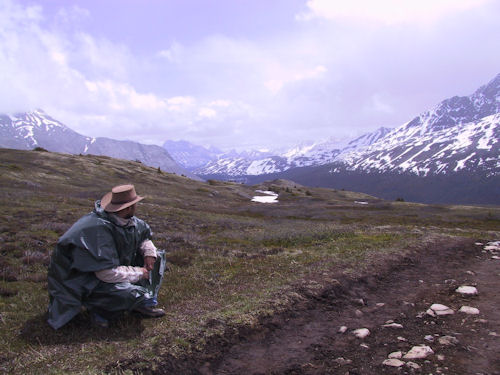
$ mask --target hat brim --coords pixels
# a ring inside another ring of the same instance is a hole
[[[129,207],[145,198],[141,196],[135,196],[137,197],[133,200],[129,202],[121,204],[115,204],[111,203],[112,197],[112,192],[108,192],[108,193],[104,195],[101,199],[101,207],[107,212],[117,212]]]

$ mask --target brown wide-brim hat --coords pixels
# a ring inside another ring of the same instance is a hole
[[[101,206],[105,211],[110,212],[117,212],[122,210],[133,205],[143,199],[143,197],[137,195],[135,189],[134,185],[120,185],[112,188],[112,191],[104,195],[101,200]]]

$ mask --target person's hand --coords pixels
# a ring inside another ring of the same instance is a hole
[[[146,268],[142,268],[142,273],[143,271],[142,278],[145,279],[149,279],[149,270]]]
[[[147,256],[144,259],[144,267],[149,271],[153,270],[156,259],[155,257]]]

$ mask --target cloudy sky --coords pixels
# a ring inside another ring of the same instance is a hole
[[[399,126],[447,97],[470,94],[500,72],[500,1],[496,0],[98,0],[0,0],[0,113],[12,113],[40,108],[80,133],[91,136],[104,136],[161,145],[167,139],[184,139],[194,143],[222,148],[273,148],[292,145],[307,140],[352,137],[382,126]]]

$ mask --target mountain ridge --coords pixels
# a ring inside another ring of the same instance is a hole
[[[88,154],[103,155],[127,160],[140,161],[146,165],[159,168],[164,171],[178,174],[182,174],[195,179],[199,178],[180,166],[168,153],[164,148],[154,145],[147,145],[136,142],[124,140],[119,140],[103,137],[88,137],[76,132],[66,125],[50,116],[40,109],[28,112],[12,114],[0,114],[0,147],[7,148],[30,150],[36,147],[41,147],[50,151],[74,154]]]

